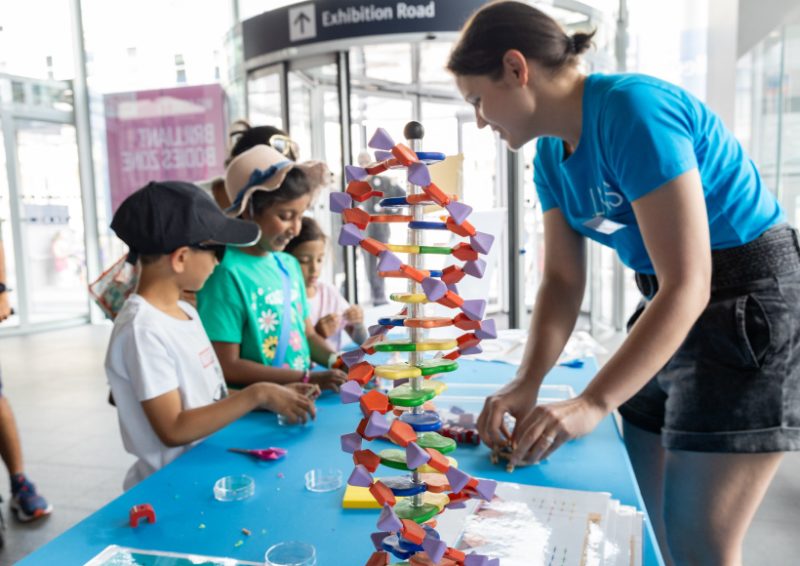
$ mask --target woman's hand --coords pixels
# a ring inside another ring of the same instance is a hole
[[[316,324],[314,328],[317,333],[323,338],[327,338],[334,334],[339,328],[340,319],[338,314],[332,313],[321,318]]]
[[[583,395],[575,398],[534,407],[522,420],[518,419],[512,436],[513,451],[510,460],[511,465],[534,464],[548,457],[565,442],[585,435],[592,431],[608,412],[598,403]]]
[[[335,369],[316,372],[311,372],[310,377],[310,382],[318,386],[323,390],[330,390],[338,392],[340,387],[346,382],[347,376],[343,371]]]
[[[282,415],[291,423],[305,423],[309,418],[314,419],[316,415],[315,402],[306,393],[306,389],[299,390],[293,385],[310,385],[308,384],[291,384],[294,386],[284,386],[272,383],[263,382],[258,385],[262,387],[261,407]]]
[[[485,403],[477,422],[478,433],[482,441],[491,448],[505,446],[510,439],[510,435],[503,422],[505,414],[509,413],[516,418],[518,422],[525,417],[534,405],[538,394],[539,385],[515,379],[486,399]]]

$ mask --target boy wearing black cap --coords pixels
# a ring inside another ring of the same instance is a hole
[[[128,299],[116,319],[105,361],[106,371],[118,412],[124,447],[139,459],[126,475],[124,486],[126,490],[176,458],[193,444],[254,409],[267,408],[300,422],[316,415],[312,397],[319,391],[311,384],[279,385],[267,382],[254,384],[228,396],[218,360],[194,308],[180,299],[182,292],[199,290],[225,252],[225,245],[246,246],[258,240],[260,233],[258,226],[252,223],[226,217],[207,194],[194,185],[178,182],[151,183],[125,199],[114,216],[111,227],[130,248],[128,261],[141,261],[141,275],[137,292]]]

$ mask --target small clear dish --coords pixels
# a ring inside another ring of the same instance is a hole
[[[255,488],[255,482],[253,478],[247,475],[231,475],[220,478],[216,481],[214,487],[214,498],[220,501],[236,501],[245,499],[250,497],[254,494]]]
[[[305,481],[306,487],[309,491],[321,493],[334,491],[342,487],[343,483],[343,475],[341,469],[331,468],[315,468],[306,472],[305,477]]]
[[[275,544],[267,550],[265,556],[266,566],[316,566],[317,563],[315,547],[313,545],[297,541],[288,541]]]

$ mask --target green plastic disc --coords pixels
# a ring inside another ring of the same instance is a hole
[[[431,448],[436,450],[443,454],[447,454],[454,451],[456,448],[456,440],[444,436],[436,432],[422,432],[417,434],[417,444],[423,448]]]
[[[425,360],[417,364],[416,367],[420,368],[423,376],[431,375],[439,373],[452,372],[458,368],[458,362],[444,358],[439,358],[437,359],[431,359]]]
[[[396,449],[385,449],[380,451],[379,456],[381,460],[381,464],[391,468],[402,470],[408,470],[406,463],[406,455],[404,450]]]
[[[419,406],[439,395],[446,387],[445,383],[438,381],[426,381],[421,384],[421,389],[417,390],[412,389],[411,384],[407,383],[393,389],[388,392],[388,396],[391,404],[396,406],[411,407]]]
[[[419,523],[424,523],[437,515],[440,510],[437,506],[427,503],[417,506],[413,505],[411,498],[401,500],[397,501],[393,509],[398,518],[403,519],[409,519]]]
[[[378,455],[381,461],[381,464],[391,468],[408,471],[405,451],[401,449],[385,449],[380,451]],[[434,469],[429,464],[425,464],[416,470],[422,473],[441,473]],[[458,462],[451,456],[446,456],[451,467],[458,467]]]

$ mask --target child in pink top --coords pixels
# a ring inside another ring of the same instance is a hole
[[[368,336],[363,321],[363,310],[357,305],[350,305],[332,284],[318,281],[327,248],[327,238],[313,218],[303,216],[301,232],[286,245],[285,250],[298,260],[304,277],[310,312],[310,320],[318,334],[325,338],[331,348],[335,351],[341,351],[344,331],[357,344],[361,344]]]

